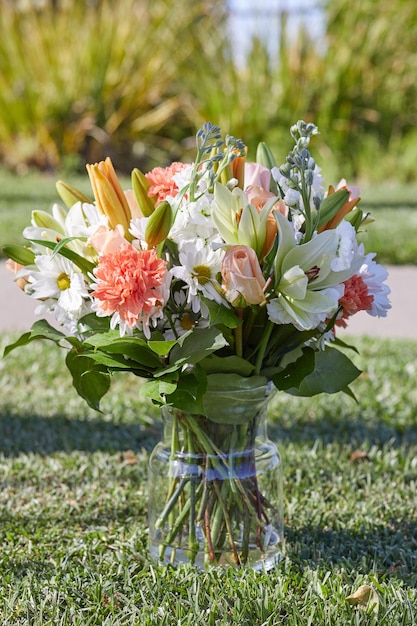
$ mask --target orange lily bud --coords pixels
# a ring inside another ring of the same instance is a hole
[[[95,164],[87,164],[87,169],[96,202],[99,210],[108,217],[110,227],[113,229],[119,224],[123,227],[125,236],[130,241],[132,238],[129,233],[129,229],[131,217],[131,212],[126,198],[112,164],[111,160],[107,156],[106,160]]]

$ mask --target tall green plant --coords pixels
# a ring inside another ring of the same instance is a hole
[[[64,2],[46,3],[39,9],[35,2],[22,9],[15,3],[2,3],[0,23],[0,156],[8,164],[15,165],[24,161],[46,168],[59,166],[62,154],[80,154],[90,160],[98,159],[106,153],[131,156],[130,148],[134,142],[148,142],[170,121],[182,117],[182,99],[172,91],[173,78],[192,52],[193,40],[190,36],[194,23],[204,12],[204,2],[188,0],[178,3],[173,0],[102,0],[95,2]]]
[[[329,147],[339,161],[343,160],[355,175],[370,173],[377,163],[389,165],[389,173],[395,177],[404,176],[404,146],[417,139],[415,128],[417,116],[417,4],[406,0],[384,2],[380,0],[363,0],[354,2],[347,0],[330,0],[326,7],[327,25],[325,67],[320,103],[317,112],[317,122],[323,130],[333,127]]]

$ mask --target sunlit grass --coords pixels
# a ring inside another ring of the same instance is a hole
[[[287,550],[285,561],[269,574],[215,570],[201,574],[186,566],[175,570],[147,562],[147,500],[146,467],[149,453],[159,436],[158,411],[140,399],[140,381],[130,376],[117,377],[99,415],[88,408],[76,395],[63,364],[63,354],[52,345],[32,344],[0,361],[0,455],[1,483],[0,622],[16,626],[132,624],[179,626],[238,624],[248,626],[318,624],[410,626],[417,621],[417,523],[415,500],[417,485],[417,396],[414,382],[417,369],[417,343],[358,339],[353,341],[360,351],[355,360],[365,373],[353,384],[359,403],[341,395],[303,400],[279,394],[271,406],[269,434],[279,442],[285,463],[285,511]],[[379,599],[378,619],[350,606],[345,599],[363,583],[375,589]],[[16,334],[1,335],[1,348],[16,338]]]

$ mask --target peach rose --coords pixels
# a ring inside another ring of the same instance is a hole
[[[264,294],[263,289],[265,285],[265,281],[255,251],[251,248],[244,245],[233,245],[228,248],[223,260],[221,273],[223,280],[222,286],[225,292],[226,299],[234,306],[242,306],[258,304],[264,301]]]
[[[123,227],[119,224],[114,230],[110,230],[103,226],[99,226],[95,232],[89,237],[88,243],[92,245],[99,254],[106,254],[113,253],[120,249],[121,246],[127,242],[123,235]]]

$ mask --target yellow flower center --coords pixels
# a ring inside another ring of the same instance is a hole
[[[193,268],[193,277],[198,279],[199,284],[203,285],[209,282],[210,282],[211,276],[211,272],[210,268],[204,265],[198,265]]]
[[[188,313],[186,313],[182,316],[181,321],[181,327],[186,331],[191,329],[194,327],[194,323],[191,317]]]
[[[69,288],[71,283],[70,278],[65,272],[63,272],[58,276],[57,281],[58,288],[62,291],[63,291]]]

